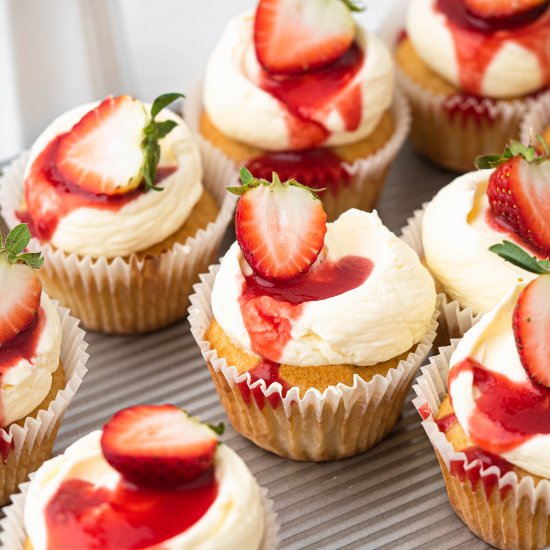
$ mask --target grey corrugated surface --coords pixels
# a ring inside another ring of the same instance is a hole
[[[419,423],[417,413],[409,402],[394,430],[384,441],[368,453],[346,460],[324,464],[298,463],[279,458],[258,448],[228,427],[223,440],[240,454],[274,501],[281,526],[281,548],[295,549],[316,548],[373,548],[474,549],[488,547],[472,535],[451,509],[433,450]],[[87,377],[66,415],[55,446],[56,453],[90,430],[100,427],[118,409],[140,402],[170,402],[182,405],[210,422],[227,421],[206,368],[185,321],[155,334],[132,337],[107,337],[97,334],[88,334],[90,359]],[[416,157],[406,147],[393,168],[379,208],[382,220],[397,233],[412,211],[430,198],[440,186],[450,181],[451,175],[436,170]]]

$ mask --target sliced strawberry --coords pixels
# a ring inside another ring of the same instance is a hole
[[[536,9],[544,5],[548,5],[548,0],[464,0],[467,10],[479,17],[487,19],[504,18],[524,13],[525,12]]]
[[[349,9],[344,2],[332,0],[260,0],[256,12],[254,26],[254,40],[257,58],[264,68],[274,73],[291,74],[325,66],[339,58],[352,44],[355,34],[355,25]]]
[[[143,177],[144,152],[142,148],[144,129],[148,122],[148,115],[142,103],[128,95],[106,98],[99,106],[88,113],[61,139],[54,161],[58,171],[63,179],[91,193],[111,195],[124,194],[138,187]]]
[[[490,205],[495,215],[503,221],[518,235],[528,243],[539,249],[542,253],[550,255],[550,160],[543,160],[539,162],[530,162],[521,156],[515,156],[499,165],[490,177],[487,192]]]
[[[326,230],[326,215],[321,202],[311,190],[293,180],[282,183],[274,172],[272,184],[266,180],[256,179],[245,169],[241,170],[244,186],[230,190],[242,195],[237,205],[235,221],[236,237],[246,260],[257,275],[268,280],[288,280],[308,271],[317,258],[323,247]]]
[[[542,275],[533,281],[523,290],[518,299],[513,318],[513,325],[518,351],[522,364],[529,375],[538,383],[550,389],[550,275]]]
[[[190,416],[184,411],[173,405],[142,405],[128,408],[115,414],[104,428],[101,440],[102,451],[107,462],[129,481],[138,485],[165,487],[175,486],[195,479],[212,466],[218,442],[217,434],[209,427]]]

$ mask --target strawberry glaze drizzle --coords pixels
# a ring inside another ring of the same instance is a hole
[[[60,219],[76,209],[86,207],[105,210],[118,211],[125,205],[134,200],[146,191],[141,187],[126,194],[113,196],[90,193],[62,177],[55,163],[56,152],[62,139],[66,134],[61,134],[52,140],[34,161],[24,185],[25,202],[27,210],[17,212],[17,216],[21,222],[28,224],[31,234],[41,240],[46,241],[51,239],[56,229]],[[157,183],[171,174],[175,171],[175,167],[159,167],[157,171]]]
[[[485,20],[473,17],[468,12],[463,0],[437,0],[434,8],[445,16],[447,26],[453,38],[458,65],[460,84],[466,92],[482,97],[482,87],[487,68],[506,42],[511,41],[531,52],[538,60],[543,76],[543,88],[550,84],[550,11],[545,9],[542,14],[538,13],[534,21],[526,20],[524,13],[514,17],[506,18],[506,24],[498,20]]]
[[[12,340],[0,347],[0,381],[7,371],[22,360],[32,361],[36,354],[36,350],[45,322],[45,315],[43,309],[39,308],[37,315],[32,325],[26,330],[21,332]],[[10,448],[6,448],[7,443],[0,439],[0,443],[1,453],[5,459]],[[0,401],[0,425],[5,426],[2,403]]]
[[[147,548],[157,544],[160,550],[161,543],[186,531],[203,517],[217,497],[218,485],[211,469],[207,474],[190,484],[177,489],[163,491],[140,488],[121,481],[114,490],[95,486],[90,482],[78,479],[65,480],[46,506],[45,514],[48,537],[47,550],[65,550],[70,540],[70,547],[76,550],[125,550]]]
[[[275,381],[281,383],[284,397],[289,388],[288,384],[279,376],[279,360],[285,347],[291,338],[292,323],[301,316],[305,302],[324,300],[342,294],[360,286],[369,276],[374,266],[371,260],[358,256],[348,255],[334,262],[326,259],[303,275],[287,281],[267,281],[254,274],[245,278],[239,303],[245,326],[250,338],[252,350],[262,358],[258,364],[249,371],[252,382],[263,378],[268,386]],[[246,403],[250,403],[250,395],[251,391],[246,382],[240,382],[239,388]],[[255,388],[252,393],[260,409],[264,404],[263,394],[259,388]],[[273,394],[268,400],[274,409],[279,401],[278,394]]]
[[[355,131],[361,122],[362,108],[361,83],[349,85],[364,64],[364,53],[355,42],[347,52],[329,66],[295,75],[276,75],[261,69],[259,86],[278,100],[285,111],[286,121],[290,136],[290,148],[295,149],[304,149],[318,146],[328,139],[330,132],[316,120],[336,108],[342,118],[346,131]]]

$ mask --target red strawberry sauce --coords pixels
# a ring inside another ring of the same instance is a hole
[[[258,86],[279,100],[285,111],[290,137],[290,145],[292,149],[302,149],[315,147],[323,143],[331,134],[323,125],[314,119],[336,107],[344,122],[345,130],[350,131],[357,129],[361,120],[362,108],[361,83],[348,86],[364,64],[364,53],[355,42],[347,52],[329,66],[295,75],[274,75],[262,69]]]
[[[359,256],[347,255],[336,261],[324,260],[304,274],[288,281],[267,281],[254,274],[245,278],[239,303],[245,326],[251,341],[252,350],[263,358],[250,372],[252,382],[263,378],[268,386],[274,382],[282,383],[284,397],[290,386],[279,375],[279,360],[286,345],[290,339],[293,322],[301,316],[305,302],[324,300],[337,296],[360,286],[369,276],[374,266],[371,260]],[[251,391],[246,382],[240,382],[239,387],[244,400],[249,404]],[[264,405],[263,394],[259,388],[255,388],[252,393],[259,407]],[[274,394],[270,400],[271,407],[276,407],[280,398]]]
[[[453,38],[458,65],[460,83],[463,89],[470,94],[481,96],[483,80],[489,65],[507,41],[512,41],[531,52],[538,59],[543,75],[544,87],[550,83],[550,12],[545,4],[539,9],[504,18],[482,19],[474,16],[468,12],[463,0],[437,0],[434,8],[445,16],[447,26]]]
[[[45,315],[43,309],[39,308],[36,318],[32,325],[26,330],[21,332],[13,339],[0,347],[0,380],[7,371],[22,360],[32,361],[36,354],[36,350],[45,321]],[[2,405],[0,402],[0,427],[5,425],[3,416]],[[7,454],[4,448],[1,452],[5,459]],[[5,446],[3,441],[0,441],[0,449]]]
[[[218,486],[212,471],[187,486],[171,490],[159,490],[139,488],[121,481],[114,490],[95,486],[86,480],[72,479],[64,481],[47,505],[45,512],[48,537],[47,550],[66,550],[68,540],[73,550],[124,550],[148,548],[154,546],[160,550],[163,542],[187,530],[203,517],[217,497]]]
[[[27,210],[18,212],[17,215],[21,222],[27,223],[32,235],[44,241],[51,239],[57,227],[59,220],[77,208],[87,207],[106,210],[117,211],[143,193],[142,187],[123,195],[115,196],[91,193],[63,178],[57,169],[55,162],[56,152],[62,138],[67,134],[61,134],[51,141],[35,160],[24,185],[25,202]],[[157,175],[157,183],[175,171],[175,167],[158,168]]]

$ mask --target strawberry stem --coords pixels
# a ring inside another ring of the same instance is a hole
[[[474,162],[475,166],[479,169],[495,168],[513,158],[520,156],[529,163],[540,163],[550,158],[550,149],[543,136],[537,134],[537,140],[542,144],[545,151],[543,155],[538,154],[535,148],[532,145],[526,146],[517,141],[511,140],[509,145],[507,146],[502,154],[490,154],[477,156]]]
[[[19,224],[10,231],[4,243],[0,234],[0,254],[5,255],[10,263],[23,263],[33,268],[38,269],[43,265],[44,260],[40,253],[23,253],[30,241],[31,235],[27,224]]]
[[[495,253],[507,261],[527,271],[537,274],[550,274],[550,260],[540,260],[537,258],[528,254],[524,249],[509,241],[504,240],[502,244],[497,244],[490,247],[489,250]]]

